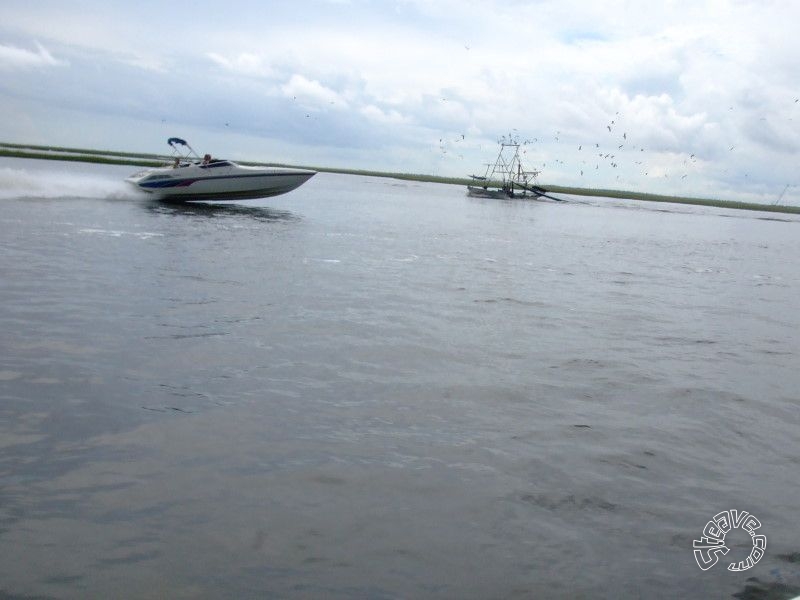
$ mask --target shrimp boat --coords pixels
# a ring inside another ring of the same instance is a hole
[[[171,160],[165,166],[143,170],[128,177],[126,181],[157,199],[177,201],[208,200],[238,200],[262,198],[286,193],[300,186],[317,173],[311,170],[279,167],[259,167],[243,166],[229,160],[213,158],[207,153],[202,160],[185,140],[178,138],[169,138],[168,142],[173,152]]]
[[[501,141],[499,153],[494,163],[488,163],[486,172],[483,176],[469,175],[475,185],[467,185],[468,196],[490,198],[518,198],[531,197],[536,198],[543,196],[554,200],[561,201],[546,194],[547,190],[535,184],[539,171],[525,169],[519,155],[520,144],[515,141]]]

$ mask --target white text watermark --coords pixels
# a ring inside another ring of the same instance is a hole
[[[745,531],[751,536],[753,545],[748,557],[744,560],[738,562],[731,562],[727,567],[729,571],[744,571],[753,567],[764,555],[767,542],[766,537],[762,534],[756,534],[756,530],[761,527],[760,521],[748,512],[731,509],[719,513],[705,525],[700,540],[693,540],[694,556],[699,567],[704,571],[709,569],[717,563],[720,554],[727,555],[730,549],[725,545],[725,536],[730,530],[740,528]]]

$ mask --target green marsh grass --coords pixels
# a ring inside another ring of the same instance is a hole
[[[22,158],[55,160],[146,167],[161,166],[171,159],[165,155],[59,147],[53,146],[15,144],[0,142],[0,156]],[[654,202],[661,202],[744,210],[750,210],[794,214],[800,214],[800,206],[774,205],[716,199],[674,196],[624,190],[581,188],[546,184],[542,182],[541,187],[545,188],[549,193],[610,198]],[[474,183],[471,179],[417,174],[322,167],[289,165],[278,163],[267,163],[243,161],[236,161],[243,165],[262,166],[278,166],[310,169],[321,172],[391,178],[401,180],[457,185],[470,185]]]

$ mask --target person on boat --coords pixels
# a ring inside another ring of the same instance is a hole
[[[202,163],[203,165],[207,165],[210,163],[211,159],[211,155],[209,154],[205,154],[203,158]]]
[[[178,168],[180,165],[180,159],[179,157],[175,157],[173,165],[173,168]]]

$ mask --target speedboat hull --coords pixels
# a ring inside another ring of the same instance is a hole
[[[170,167],[150,169],[130,176],[125,180],[157,199],[180,201],[203,200],[238,200],[264,198],[286,193],[295,189],[312,177],[316,172],[311,170],[275,167],[252,167],[242,166],[230,161],[213,161],[208,164],[184,164],[174,168]]]

